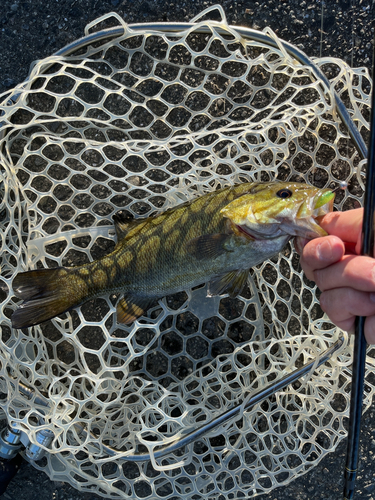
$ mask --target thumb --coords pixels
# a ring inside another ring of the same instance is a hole
[[[324,230],[328,232],[328,234],[337,236],[345,243],[350,244],[345,246],[358,254],[360,250],[363,214],[363,208],[351,210],[343,212],[332,212],[318,219],[319,223]]]

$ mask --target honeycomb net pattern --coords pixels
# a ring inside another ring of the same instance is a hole
[[[307,68],[288,55],[272,31],[265,30],[277,43],[276,48],[244,38],[228,25],[221,7],[222,21],[210,21],[210,8],[180,32],[131,28],[113,13],[88,26],[86,35],[116,24],[123,27],[123,34],[82,45],[68,55],[51,57],[35,63],[26,82],[1,97],[1,205],[1,305],[0,383],[3,409],[11,425],[23,430],[34,443],[41,428],[51,430],[54,437],[45,457],[34,464],[55,480],[67,481],[79,489],[109,498],[191,499],[241,498],[258,494],[289,482],[315,465],[344,438],[349,407],[351,347],[348,337],[327,321],[318,305],[319,291],[302,273],[292,243],[280,255],[251,270],[246,288],[238,298],[206,297],[206,284],[165,298],[132,325],[116,324],[117,295],[103,296],[35,328],[13,331],[9,317],[18,305],[11,286],[16,273],[30,268],[78,265],[96,259],[113,248],[115,237],[111,216],[121,208],[136,217],[147,216],[209,191],[246,180],[293,180],[309,182],[319,187],[336,186],[339,179],[348,181],[348,190],[337,193],[336,208],[343,210],[361,206],[363,195],[363,164],[333,106],[333,88],[340,95],[364,139],[368,139],[371,82],[366,69],[350,69],[343,61],[329,58],[314,61],[331,81],[329,89]],[[344,346],[328,363],[264,401],[195,441],[158,459],[153,451],[181,437],[238,404],[244,404],[249,396],[309,361],[331,346],[343,334]],[[365,407],[370,405],[374,390],[374,349],[368,349]],[[143,461],[133,461],[136,454],[147,455]],[[22,385],[32,389],[26,398]]]

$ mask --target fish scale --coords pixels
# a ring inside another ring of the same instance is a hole
[[[36,270],[18,274],[13,281],[14,293],[25,302],[12,314],[12,325],[16,328],[22,328],[41,323],[77,306],[92,298],[108,293],[119,292],[124,295],[117,304],[117,322],[129,323],[141,316],[156,299],[209,281],[208,295],[220,295],[226,293],[233,297],[240,293],[245,283],[249,269],[281,251],[292,235],[312,238],[325,235],[324,230],[316,223],[315,218],[332,210],[334,194],[328,189],[320,189],[300,183],[283,183],[273,182],[268,184],[256,183],[244,183],[201,196],[158,215],[146,219],[130,220],[119,211],[114,217],[118,243],[111,253],[91,263],[79,267]]]

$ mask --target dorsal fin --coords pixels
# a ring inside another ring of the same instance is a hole
[[[115,224],[115,228],[118,242],[126,236],[130,229],[142,222],[143,224],[145,219],[134,219],[134,216],[130,213],[124,210],[122,210],[115,213],[112,217]]]

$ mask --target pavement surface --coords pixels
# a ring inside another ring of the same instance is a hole
[[[323,3],[319,0],[273,0],[256,2],[248,0],[130,0],[2,0],[0,19],[0,92],[4,92],[24,80],[33,61],[50,55],[67,44],[83,36],[85,25],[102,15],[111,11],[117,12],[127,23],[188,21],[208,6],[220,3],[225,10],[229,24],[260,29],[269,26],[281,38],[294,44],[311,56],[331,56],[343,59],[353,66],[371,66],[374,31],[374,2],[369,0],[328,0]],[[342,498],[344,464],[347,444],[343,441],[334,452],[324,458],[319,465],[304,476],[286,486],[275,490],[269,494],[256,497],[263,500],[300,500],[305,499],[338,500]],[[97,500],[97,496],[77,491],[67,484],[51,481],[45,474],[34,469],[30,464],[23,462],[19,471],[0,500]],[[363,417],[363,429],[360,449],[361,453],[356,499],[375,500],[375,471],[374,467],[375,437],[374,425],[375,405]]]

